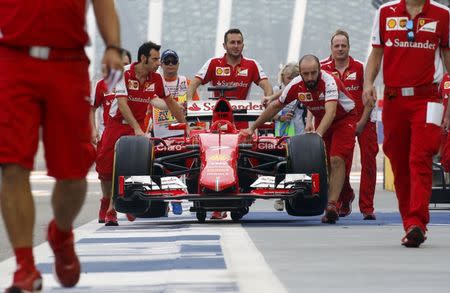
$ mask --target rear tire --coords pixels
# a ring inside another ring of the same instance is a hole
[[[286,210],[289,215],[298,216],[308,216],[321,215],[324,211],[326,207],[328,199],[328,178],[325,145],[322,139],[318,134],[311,133],[290,137],[288,144],[288,156],[287,173],[304,173],[308,174],[315,173],[319,173],[320,183],[320,191],[318,197],[311,197],[299,192],[294,198],[286,200],[285,203]]]

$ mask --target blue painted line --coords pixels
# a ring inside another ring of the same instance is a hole
[[[249,211],[251,212],[243,217],[240,222],[244,226],[251,226],[255,225],[262,226],[316,226],[323,225],[321,222],[321,216],[305,217],[299,217],[291,216],[284,212],[262,212],[254,211],[256,212]],[[363,220],[362,215],[358,212],[356,212],[347,217],[340,218],[337,224],[342,225],[356,226],[359,225],[375,226],[392,225],[401,225],[402,223],[400,215],[398,212],[376,212],[377,221],[367,221]],[[450,225],[450,211],[430,211],[430,221],[429,225]]]
[[[127,272],[146,272],[172,270],[196,270],[219,269],[225,270],[226,268],[225,262],[223,256],[217,257],[213,256],[201,257],[194,257],[184,256],[180,258],[160,260],[145,260],[101,261],[82,261],[82,271],[85,273],[104,273]],[[53,263],[39,263],[37,266],[41,273],[46,274],[52,274],[52,269]],[[112,260],[115,256],[111,256]]]
[[[79,244],[107,244],[130,243],[149,243],[162,242],[169,243],[167,242],[188,241],[220,241],[220,235],[181,235],[179,236],[155,237],[122,237],[92,238],[83,238],[76,242]],[[147,227],[147,229],[151,229],[151,227]]]

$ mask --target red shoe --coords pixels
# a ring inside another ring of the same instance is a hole
[[[227,217],[227,213],[226,211],[224,212],[218,211],[214,211],[211,216],[211,219],[223,219]]]
[[[80,276],[80,263],[78,258],[74,249],[74,239],[73,234],[74,233],[70,232],[70,237],[63,242],[58,243],[55,235],[57,227],[54,220],[49,223],[47,238],[48,242],[54,253],[55,258],[54,269],[54,275],[55,277],[63,287],[74,287],[78,283]]]
[[[328,202],[328,204],[325,210],[325,215],[321,218],[322,223],[335,224],[336,222],[339,218],[338,210],[336,206],[336,202]]]
[[[352,210],[352,203],[355,197],[354,193],[352,197],[350,200],[351,201],[342,202],[340,207],[339,210],[339,217],[345,217],[351,214]]]
[[[31,270],[19,268],[14,274],[13,282],[12,286],[6,289],[4,293],[11,293],[40,292],[42,289],[42,278],[40,272],[35,269]]]
[[[422,229],[417,226],[411,226],[408,230],[406,234],[402,239],[401,241],[403,246],[407,247],[412,248],[410,247],[416,248],[420,246],[427,238],[425,235],[425,233]]]
[[[105,198],[103,197],[100,201],[101,203],[99,211],[98,220],[99,223],[105,223],[105,219],[108,208],[109,208],[110,200],[109,198]]]
[[[135,221],[136,217],[134,215],[127,213],[126,212],[126,216],[128,220],[128,221],[132,222]]]
[[[113,209],[106,213],[105,222],[105,226],[118,226],[117,214],[115,210]]]

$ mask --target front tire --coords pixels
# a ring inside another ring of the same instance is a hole
[[[150,202],[146,200],[142,200],[130,193],[119,196],[118,187],[119,176],[146,175],[151,175],[152,159],[152,152],[153,146],[150,140],[147,138],[139,136],[122,136],[117,142],[115,146],[115,150],[113,174],[113,186],[112,190],[113,194],[113,201],[115,209],[119,212],[126,213],[130,213],[137,216],[147,211],[150,206]]]
[[[314,133],[310,133],[290,137],[288,144],[288,158],[287,173],[304,173],[308,174],[315,173],[319,173],[320,185],[319,197],[310,197],[300,192],[293,198],[285,201],[286,210],[289,215],[298,216],[308,216],[321,215],[326,207],[328,199],[328,179],[326,155],[325,145],[321,137]]]

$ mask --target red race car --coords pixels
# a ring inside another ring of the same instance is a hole
[[[116,143],[113,182],[113,198],[116,211],[130,213],[138,217],[161,217],[167,214],[168,201],[184,199],[194,202],[190,212],[196,212],[197,220],[204,223],[207,211],[230,211],[232,220],[239,221],[247,212],[256,199],[284,199],[287,213],[294,216],[311,216],[323,214],[327,201],[328,180],[325,147],[321,137],[313,133],[289,137],[278,137],[256,134],[250,139],[240,136],[234,121],[253,121],[263,112],[263,106],[255,101],[224,99],[224,91],[234,89],[229,87],[212,87],[207,90],[221,92],[220,97],[212,100],[187,102],[187,120],[196,123],[207,120],[211,123],[208,129],[192,129],[189,135],[164,139],[133,136],[124,136]],[[184,123],[171,124],[168,129],[187,129]]]

